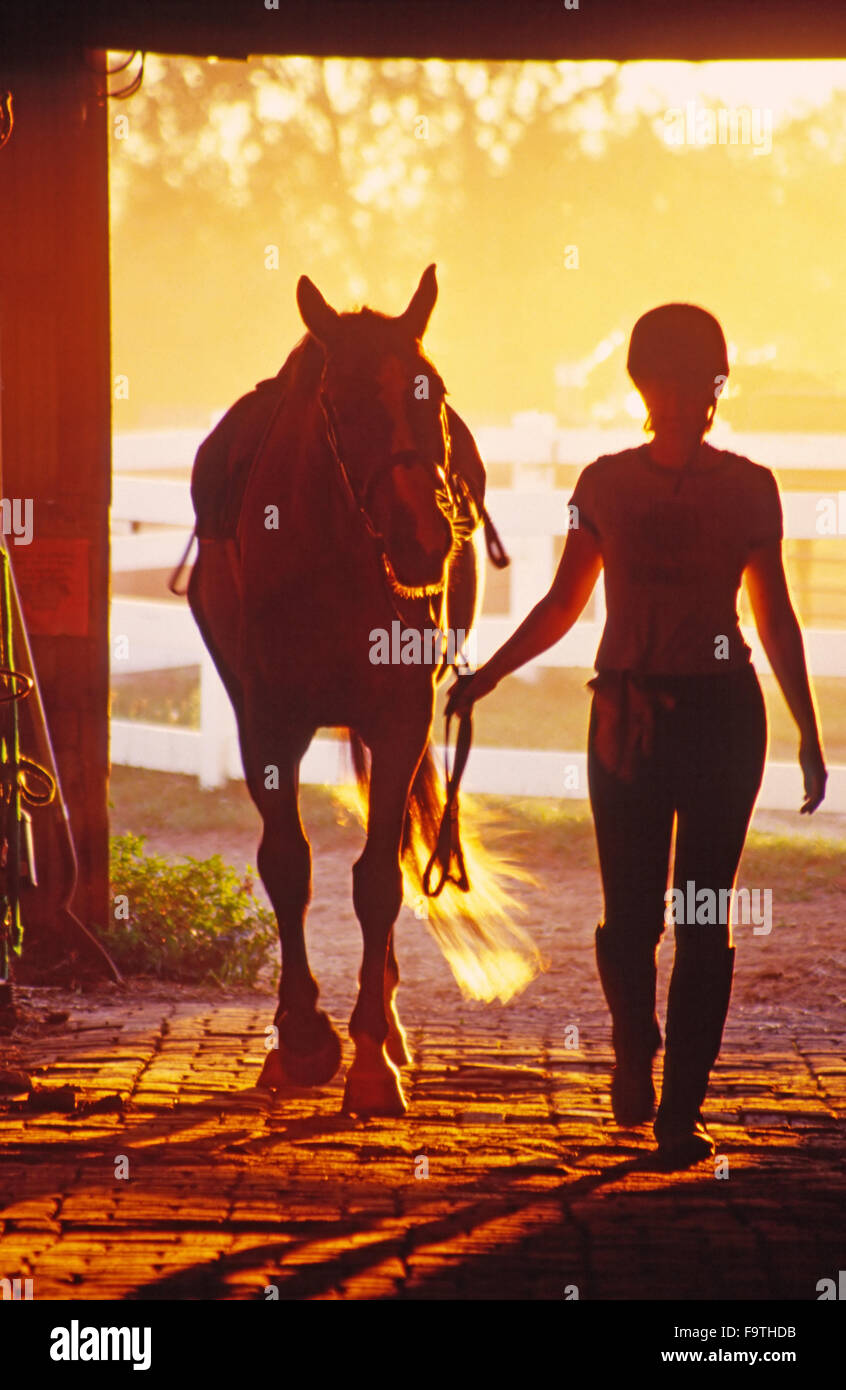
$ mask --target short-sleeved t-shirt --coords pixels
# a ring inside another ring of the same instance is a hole
[[[600,545],[605,575],[607,619],[596,657],[596,671],[628,670],[651,674],[712,674],[748,665],[751,653],[739,629],[736,601],[743,572],[755,547],[781,539],[784,530],[777,482],[772,471],[742,456],[703,445],[694,466],[679,472],[656,464],[645,446],[600,457],[581,471],[570,502],[579,509],[570,523],[589,528]]]

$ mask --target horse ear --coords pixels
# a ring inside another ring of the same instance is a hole
[[[410,328],[415,339],[421,339],[425,331],[437,298],[436,266],[431,263],[423,273],[418,286],[408,306],[401,317],[402,322]]]
[[[305,325],[317,340],[324,344],[329,341],[338,322],[338,314],[327,302],[308,276],[302,275],[298,281],[296,294],[298,307]]]

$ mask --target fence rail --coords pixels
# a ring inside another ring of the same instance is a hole
[[[204,717],[202,730],[181,729],[137,721],[111,720],[111,759],[114,764],[196,776],[203,788],[221,787],[227,779],[243,777],[234,722],[228,703],[218,722]],[[469,792],[515,796],[587,799],[586,754],[575,752],[500,748],[474,748],[461,784]],[[333,786],[351,784],[354,778],[344,742],[316,737],[302,761],[300,778],[303,783]],[[757,804],[760,809],[798,811],[804,798],[801,773],[798,765],[769,761]],[[846,767],[830,767],[824,811],[846,815]]]
[[[111,615],[113,675],[197,665],[200,669],[201,714],[199,731],[123,720],[111,721],[112,762],[191,774],[208,788],[242,775],[234,717],[226,695],[185,603],[114,597]],[[486,660],[549,587],[566,522],[570,491],[552,486],[553,465],[526,461],[514,464],[518,488],[489,488],[486,499],[512,557],[507,615],[483,614],[478,623],[476,652],[479,662]],[[193,516],[187,480],[133,477],[118,472],[114,478],[112,564],[116,574],[175,567],[191,532]],[[517,795],[586,797],[585,755],[581,752],[476,748],[464,777],[467,790]],[[557,645],[528,666],[592,668],[604,621],[604,593],[599,583],[590,615],[576,624]],[[819,539],[817,507],[821,496],[832,500],[846,520],[846,491],[783,492],[786,537],[803,540]],[[809,668],[814,675],[846,678],[846,627],[804,631]],[[317,738],[301,766],[303,781],[333,784],[350,780],[351,771],[343,742]],[[802,799],[801,775],[797,766],[769,762],[758,805],[771,809],[797,809]],[[846,440],[832,435],[814,453],[805,437],[782,466],[846,470]],[[116,449],[117,468],[164,468],[161,450],[152,464],[150,435]],[[826,809],[846,814],[846,767],[831,768]],[[770,670],[756,633],[746,635],[758,671]],[[182,447],[195,449],[203,433],[181,430],[165,437],[172,444],[178,435]],[[159,528],[151,531],[134,530],[138,525]],[[783,455],[786,439],[777,437]],[[592,456],[586,446],[580,457]]]

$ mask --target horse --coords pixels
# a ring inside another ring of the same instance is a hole
[[[346,730],[359,785],[367,797],[366,843],[353,868],[353,901],[364,941],[358,996],[348,1027],[356,1052],[344,1084],[344,1114],[397,1117],[408,1109],[400,1075],[411,1059],[395,1000],[399,977],[393,930],[404,896],[403,877],[436,842],[443,797],[430,743],[436,684],[448,667],[461,668],[456,652],[426,662],[408,653],[427,627],[470,632],[479,606],[481,521],[492,559],[507,563],[484,506],[485,471],[470,431],[446,402],[445,384],[420,345],[437,297],[435,266],[429,266],[404,312],[395,318],[368,308],[338,313],[306,275],[297,281],[297,305],[307,331],[276,376],[236,403],[199,448],[191,477],[199,546],[187,589],[189,605],[234,708],[247,787],[264,823],[257,865],[277,918],[282,954],[274,1037],[257,1086],[270,1089],[327,1084],[341,1066],[341,1039],[325,1011],[305,953],[304,922],[311,895],[311,852],[298,810],[299,764],[318,728]],[[525,936],[491,934],[469,889],[461,922],[450,921],[439,939],[455,969],[455,953],[480,947],[495,969],[521,958],[519,989],[536,971]],[[398,662],[374,660],[375,633],[395,633],[399,621],[404,653]],[[217,521],[210,521],[209,497],[216,498]]]

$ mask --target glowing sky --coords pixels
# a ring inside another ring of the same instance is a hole
[[[645,308],[670,299],[691,299],[718,313],[731,346],[733,390],[751,389],[750,367],[781,370],[805,390],[846,395],[841,325],[846,317],[846,289],[839,271],[846,214],[846,62],[461,64],[297,58],[209,64],[149,56],[141,93],[109,111],[128,118],[127,130],[111,139],[114,370],[130,377],[130,397],[116,406],[115,428],[200,423],[278,367],[303,331],[293,298],[296,279],[306,271],[339,309],[365,302],[388,312],[401,312],[428,261],[438,263],[440,295],[426,343],[456,402],[475,423],[506,421],[515,410],[559,408],[562,382],[592,381],[617,407],[630,387],[620,365],[630,326]],[[668,145],[667,112],[694,101],[698,108],[749,109],[771,123],[772,147]],[[277,264],[268,269],[266,247],[275,247]]]

